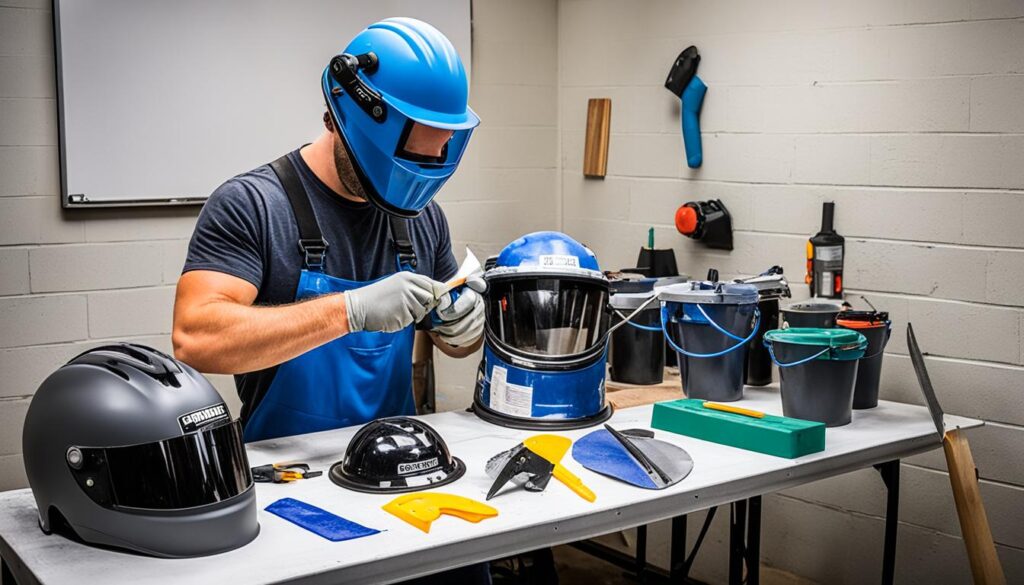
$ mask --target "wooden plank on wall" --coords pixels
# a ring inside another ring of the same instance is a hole
[[[588,103],[583,169],[584,175],[590,177],[604,177],[606,173],[609,143],[611,104],[611,98],[591,98]]]

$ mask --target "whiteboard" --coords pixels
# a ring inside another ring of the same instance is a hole
[[[290,0],[54,0],[62,190],[62,203],[65,207],[201,203],[213,190],[230,177],[264,164],[318,136],[325,108],[320,83],[322,69],[358,32],[375,21],[392,16],[408,16],[428,21],[448,36],[470,69],[470,0]]]

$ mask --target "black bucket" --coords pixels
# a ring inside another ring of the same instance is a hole
[[[758,306],[761,316],[757,330],[753,339],[748,343],[748,356],[747,363],[746,384],[753,386],[764,386],[772,383],[772,362],[768,351],[763,342],[763,336],[766,331],[778,328],[779,319],[779,300],[775,298],[759,300]]]
[[[646,385],[660,384],[663,380],[665,363],[664,338],[660,322],[660,305],[656,302],[652,302],[629,321],[626,325],[616,328],[611,334],[609,359],[611,380],[627,384]],[[612,318],[612,327],[620,323],[654,295],[649,292],[645,294],[612,294],[611,303],[614,312]]]
[[[865,336],[868,343],[865,355],[859,361],[853,404],[853,409],[868,409],[876,407],[878,403],[880,377],[884,351],[891,333],[891,323],[886,312],[868,311],[844,311],[836,318],[837,326],[854,330]]]
[[[846,329],[804,328],[790,328],[770,331],[765,334],[764,342],[780,372],[780,384],[784,416],[821,422],[830,427],[841,426],[851,422],[853,401],[859,359],[865,354],[867,339],[858,332]]]
[[[692,282],[661,289],[658,296],[662,301],[661,319],[667,342],[677,352],[683,391],[687,397],[723,402],[742,400],[748,347],[759,323],[756,288],[751,285],[724,283]]]
[[[817,301],[807,301],[789,304],[781,309],[783,327],[800,328],[834,328],[836,317],[842,309],[841,304]]]

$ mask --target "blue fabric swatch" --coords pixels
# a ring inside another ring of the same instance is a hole
[[[379,533],[379,530],[366,527],[333,514],[310,504],[291,498],[282,498],[266,507],[267,511],[331,541],[336,542],[358,538]]]

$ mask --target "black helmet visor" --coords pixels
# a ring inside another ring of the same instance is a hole
[[[140,445],[100,448],[74,447],[68,451],[68,465],[78,484],[96,503],[108,508],[131,508],[155,510],[178,510],[211,504],[231,498],[245,492],[253,482],[242,438],[241,424],[238,420],[170,439]],[[72,453],[76,449],[81,452],[80,458]]]
[[[488,281],[486,316],[490,334],[509,349],[527,356],[558,358],[578,355],[603,343],[607,324],[608,283],[594,279],[557,276],[527,276],[493,278]]]

